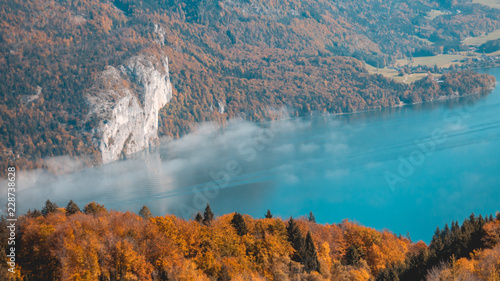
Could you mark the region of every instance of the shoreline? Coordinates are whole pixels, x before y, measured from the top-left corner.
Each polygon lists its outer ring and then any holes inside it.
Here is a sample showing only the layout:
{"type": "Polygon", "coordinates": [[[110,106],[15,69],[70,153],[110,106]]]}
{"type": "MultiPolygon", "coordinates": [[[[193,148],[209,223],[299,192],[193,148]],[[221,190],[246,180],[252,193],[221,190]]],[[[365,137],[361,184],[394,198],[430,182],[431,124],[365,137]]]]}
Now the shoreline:
{"type": "MultiPolygon", "coordinates": [[[[396,108],[401,108],[407,106],[437,102],[445,101],[449,100],[481,95],[481,92],[476,92],[471,94],[465,95],[441,96],[435,99],[412,103],[402,103],[390,106],[381,107],[358,111],[348,112],[317,114],[313,113],[309,115],[275,119],[260,122],[250,121],[258,125],[258,126],[277,121],[300,120],[307,118],[333,117],[338,116],[359,114],[379,111],[396,108]]],[[[173,138],[169,138],[166,136],[158,136],[157,143],[126,157],[106,164],[82,166],[78,169],[72,170],[65,173],[54,173],[51,169],[41,168],[55,175],[62,175],[69,174],[83,170],[87,168],[96,168],[126,160],[137,154],[141,153],[153,147],[156,147],[166,142],[170,142],[182,138],[182,135],[177,139],[173,138]]],[[[485,91],[491,91],[496,88],[498,81],[488,87],[488,90],[482,90],[485,91]]],[[[86,159],[87,155],[82,155],[80,156],[71,156],[74,158],[79,159],[81,158],[86,159]]],[[[20,172],[28,172],[37,170],[39,169],[33,169],[29,170],[20,170],[20,172]]],[[[204,123],[195,123],[195,127],[202,124],[204,123]]],[[[221,124],[223,129],[226,125],[221,124]]],[[[226,122],[230,120],[229,118],[226,122]]],[[[191,134],[189,133],[185,135],[191,134]]]]}
{"type": "MultiPolygon", "coordinates": [[[[464,98],[481,95],[481,93],[472,93],[474,94],[462,95],[446,96],[442,96],[439,98],[431,100],[427,100],[419,102],[411,103],[407,103],[401,102],[400,104],[396,105],[389,106],[371,109],[351,112],[332,113],[322,114],[313,114],[306,116],[299,116],[291,118],[279,119],[272,120],[259,122],[258,124],[266,124],[270,123],[274,121],[283,121],[297,119],[313,118],[337,116],[358,114],[371,112],[380,111],[387,109],[396,108],[401,108],[407,106],[423,104],[435,102],[439,102],[444,101],[455,99],[464,98]]],[[[494,90],[499,82],[497,81],[487,89],[490,91],[494,90]]]]}

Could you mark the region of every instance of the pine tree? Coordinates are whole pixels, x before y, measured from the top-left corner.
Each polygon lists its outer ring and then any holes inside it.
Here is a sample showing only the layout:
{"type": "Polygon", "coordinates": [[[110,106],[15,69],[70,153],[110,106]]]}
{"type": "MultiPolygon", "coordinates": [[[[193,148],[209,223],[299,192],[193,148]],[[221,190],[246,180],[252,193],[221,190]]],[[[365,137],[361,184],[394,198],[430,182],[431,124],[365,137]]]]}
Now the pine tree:
{"type": "Polygon", "coordinates": [[[26,215],[26,217],[32,218],[36,218],[42,216],[41,212],[39,210],[35,209],[33,211],[29,210],[26,215]]]}
{"type": "Polygon", "coordinates": [[[243,236],[247,234],[248,230],[246,224],[242,215],[238,213],[235,213],[231,221],[231,223],[236,230],[238,235],[241,236],[243,236]]]}
{"type": "Polygon", "coordinates": [[[460,228],[458,224],[458,221],[452,221],[452,225],[451,230],[452,235],[456,236],[457,234],[460,230],[460,228]]]}
{"type": "Polygon", "coordinates": [[[69,216],[70,215],[77,213],[81,211],[77,204],[72,201],[74,200],[70,200],[66,207],[66,212],[69,216]]]}
{"type": "Polygon", "coordinates": [[[292,260],[298,262],[302,262],[303,258],[302,256],[304,244],[304,240],[301,232],[297,224],[293,219],[291,216],[287,226],[287,230],[288,240],[291,244],[295,251],[292,257],[292,260]]]}
{"type": "Polygon", "coordinates": [[[476,223],[476,217],[474,213],[473,213],[469,216],[469,220],[472,225],[475,225],[476,223]]]}
{"type": "Polygon", "coordinates": [[[483,226],[485,222],[485,221],[481,214],[480,214],[478,218],[477,223],[478,224],[481,226],[483,226]]]}
{"type": "Polygon", "coordinates": [[[212,212],[210,207],[208,203],[205,209],[203,223],[206,225],[210,225],[213,220],[214,216],[213,212],[212,212]]]}
{"type": "Polygon", "coordinates": [[[314,216],[312,212],[313,211],[311,211],[308,218],[308,221],[311,222],[315,223],[316,221],[314,216]]]}
{"type": "Polygon", "coordinates": [[[197,223],[202,223],[203,221],[203,217],[200,212],[198,212],[195,218],[195,221],[199,222],[197,223]]]}
{"type": "Polygon", "coordinates": [[[147,206],[144,205],[139,212],[139,215],[145,219],[148,219],[152,217],[152,214],[150,210],[147,206]]]}
{"type": "Polygon", "coordinates": [[[375,280],[376,281],[398,281],[400,280],[396,268],[393,266],[387,266],[386,268],[381,270],[377,276],[375,280]]]}
{"type": "Polygon", "coordinates": [[[308,232],[306,236],[305,243],[305,250],[303,256],[304,256],[303,263],[305,268],[307,272],[315,271],[319,272],[320,268],[319,261],[318,262],[317,252],[310,232],[308,232]]]}
{"type": "Polygon", "coordinates": [[[448,223],[446,223],[442,233],[442,238],[447,238],[450,234],[451,233],[450,229],[448,225],[448,223]]]}
{"type": "Polygon", "coordinates": [[[57,204],[54,203],[49,200],[47,200],[44,207],[42,209],[42,211],[41,211],[44,216],[49,215],[47,214],[51,213],[55,212],[58,208],[57,204]]]}
{"type": "Polygon", "coordinates": [[[493,215],[491,214],[490,213],[488,220],[488,222],[490,222],[494,221],[493,215]]]}
{"type": "Polygon", "coordinates": [[[39,217],[43,215],[38,209],[34,209],[33,213],[32,214],[34,218],[39,217]]]}
{"type": "Polygon", "coordinates": [[[411,256],[404,266],[400,268],[402,271],[399,275],[399,280],[417,281],[424,280],[428,270],[432,268],[435,264],[430,261],[430,251],[427,249],[423,249],[416,254],[411,256]]]}
{"type": "Polygon", "coordinates": [[[273,219],[273,216],[270,210],[268,208],[266,215],[265,213],[265,218],[271,219],[272,217],[273,219]]]}
{"type": "Polygon", "coordinates": [[[362,258],[363,259],[365,257],[365,253],[362,248],[354,244],[347,248],[347,250],[345,254],[345,261],[347,265],[358,265],[362,258]]]}
{"type": "Polygon", "coordinates": [[[484,229],[485,221],[481,214],[474,220],[473,225],[473,231],[472,231],[470,239],[468,252],[472,252],[472,251],[477,249],[481,249],[485,247],[484,240],[485,233],[484,229]]]}
{"type": "Polygon", "coordinates": [[[443,243],[441,235],[441,232],[439,227],[437,227],[434,234],[430,244],[429,247],[436,252],[440,252],[441,251],[443,247],[443,243]]]}

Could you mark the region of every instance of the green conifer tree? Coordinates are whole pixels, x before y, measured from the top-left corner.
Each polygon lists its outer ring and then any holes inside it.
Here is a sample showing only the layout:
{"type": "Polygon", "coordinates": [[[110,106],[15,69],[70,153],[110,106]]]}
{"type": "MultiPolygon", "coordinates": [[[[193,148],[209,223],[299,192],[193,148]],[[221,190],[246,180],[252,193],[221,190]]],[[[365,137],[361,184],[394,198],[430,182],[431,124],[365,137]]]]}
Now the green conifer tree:
{"type": "Polygon", "coordinates": [[[308,218],[308,221],[311,222],[315,223],[316,222],[314,214],[311,212],[313,211],[311,211],[308,218]]]}
{"type": "Polygon", "coordinates": [[[213,220],[214,216],[213,212],[212,212],[210,207],[208,203],[205,209],[203,223],[206,225],[210,225],[213,220]]]}
{"type": "Polygon", "coordinates": [[[265,213],[265,218],[271,219],[272,217],[273,219],[273,216],[270,210],[268,208],[266,215],[265,213]]]}
{"type": "Polygon", "coordinates": [[[241,214],[237,213],[235,213],[231,221],[232,226],[236,229],[237,233],[239,236],[243,236],[247,234],[248,232],[247,226],[245,222],[244,218],[241,214]]]}
{"type": "Polygon", "coordinates": [[[353,244],[347,248],[345,255],[345,261],[347,265],[358,265],[361,260],[365,257],[365,253],[362,248],[357,245],[353,244]]]}
{"type": "Polygon", "coordinates": [[[147,206],[144,205],[139,212],[139,215],[145,219],[148,219],[152,217],[152,214],[150,210],[147,206]]]}
{"type": "Polygon", "coordinates": [[[56,211],[58,208],[57,204],[54,203],[49,200],[47,200],[44,207],[42,209],[42,214],[45,216],[56,211]]]}
{"type": "Polygon", "coordinates": [[[203,221],[203,217],[199,211],[195,217],[195,221],[199,222],[197,223],[202,223],[203,221]]]}
{"type": "Polygon", "coordinates": [[[287,230],[288,240],[291,244],[295,251],[293,255],[292,256],[292,260],[298,262],[302,262],[303,259],[302,254],[304,250],[304,240],[301,232],[297,224],[291,216],[289,222],[288,220],[287,230]]]}
{"type": "Polygon", "coordinates": [[[308,232],[306,236],[305,243],[304,251],[303,258],[304,256],[303,262],[305,269],[307,272],[316,271],[320,272],[320,265],[318,259],[316,248],[313,241],[312,236],[310,232],[308,232]]]}

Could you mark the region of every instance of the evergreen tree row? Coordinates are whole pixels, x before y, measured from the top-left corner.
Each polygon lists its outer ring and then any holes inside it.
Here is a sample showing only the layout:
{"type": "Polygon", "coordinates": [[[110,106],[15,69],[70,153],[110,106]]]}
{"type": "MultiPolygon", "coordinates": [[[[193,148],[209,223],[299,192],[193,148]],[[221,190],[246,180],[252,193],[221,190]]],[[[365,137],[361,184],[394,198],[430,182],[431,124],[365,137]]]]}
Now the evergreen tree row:
{"type": "MultiPolygon", "coordinates": [[[[494,217],[491,215],[485,219],[480,215],[477,217],[472,213],[469,218],[465,219],[460,227],[458,221],[452,221],[451,228],[446,223],[443,229],[437,228],[430,243],[428,248],[423,249],[416,254],[407,257],[406,262],[402,264],[392,265],[381,271],[375,280],[382,281],[395,281],[399,280],[418,281],[423,280],[432,269],[443,264],[448,264],[457,259],[464,257],[469,257],[472,252],[483,249],[487,247],[484,227],[486,223],[494,221],[494,217]]],[[[500,213],[497,213],[497,220],[500,220],[500,213]]]]}

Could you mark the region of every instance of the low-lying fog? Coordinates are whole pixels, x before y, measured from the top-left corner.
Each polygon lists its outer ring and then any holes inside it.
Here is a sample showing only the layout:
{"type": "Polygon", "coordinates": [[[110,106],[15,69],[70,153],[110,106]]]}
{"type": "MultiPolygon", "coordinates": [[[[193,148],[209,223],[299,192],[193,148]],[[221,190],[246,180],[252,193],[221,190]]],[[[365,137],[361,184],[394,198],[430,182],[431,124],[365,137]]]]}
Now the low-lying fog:
{"type": "Polygon", "coordinates": [[[500,210],[500,175],[498,171],[500,164],[500,92],[498,87],[492,94],[478,101],[458,100],[348,115],[281,120],[258,125],[247,121],[233,120],[224,128],[210,123],[200,125],[197,130],[177,140],[167,141],[122,161],[94,168],[82,168],[76,159],[61,157],[51,159],[51,169],[67,172],[58,175],[42,170],[18,173],[17,209],[23,212],[35,208],[40,209],[48,198],[62,207],[72,198],[82,208],[89,201],[96,201],[111,209],[136,212],[144,205],[148,205],[154,215],[175,214],[190,219],[209,202],[216,215],[237,211],[261,218],[269,208],[274,214],[284,217],[305,215],[313,211],[319,223],[333,223],[349,218],[379,229],[388,228],[397,233],[410,232],[413,238],[429,241],[436,226],[455,220],[462,220],[472,212],[487,214],[500,210]]]}

